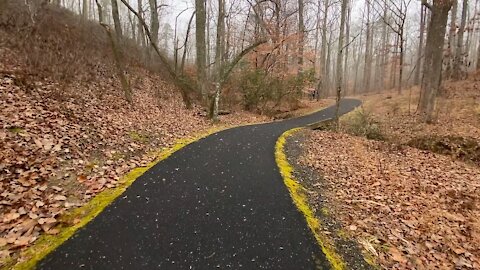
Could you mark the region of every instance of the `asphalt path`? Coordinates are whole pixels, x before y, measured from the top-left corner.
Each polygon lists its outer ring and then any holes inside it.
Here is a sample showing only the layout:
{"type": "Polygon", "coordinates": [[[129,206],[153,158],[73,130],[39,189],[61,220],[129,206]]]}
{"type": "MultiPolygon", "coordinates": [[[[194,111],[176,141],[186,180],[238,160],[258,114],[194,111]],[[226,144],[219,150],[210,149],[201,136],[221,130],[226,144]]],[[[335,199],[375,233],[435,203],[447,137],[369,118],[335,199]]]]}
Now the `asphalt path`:
{"type": "MultiPolygon", "coordinates": [[[[276,122],[233,128],[213,134],[181,149],[167,159],[160,162],[140,177],[99,215],[39,263],[37,269],[240,269],[329,269],[329,264],[306,224],[305,219],[293,203],[277,167],[274,156],[274,148],[277,138],[287,130],[333,117],[336,110],[333,106],[307,116],[276,122]]],[[[340,113],[345,113],[360,105],[358,100],[342,99],[340,113]]]]}

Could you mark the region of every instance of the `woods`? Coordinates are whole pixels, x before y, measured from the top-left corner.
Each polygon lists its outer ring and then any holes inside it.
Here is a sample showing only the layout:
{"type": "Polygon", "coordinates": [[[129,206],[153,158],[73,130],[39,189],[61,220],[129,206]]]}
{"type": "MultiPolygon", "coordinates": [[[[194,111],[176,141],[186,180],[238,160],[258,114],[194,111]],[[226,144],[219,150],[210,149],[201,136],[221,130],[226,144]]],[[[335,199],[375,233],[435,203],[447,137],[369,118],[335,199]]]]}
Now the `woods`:
{"type": "MultiPolygon", "coordinates": [[[[142,1],[121,1],[120,6],[117,1],[104,1],[106,20],[114,25],[115,35],[121,40],[131,40],[147,50],[148,62],[154,59],[152,52],[162,53],[161,62],[179,82],[186,100],[197,99],[209,111],[208,115],[214,119],[216,107],[225,107],[222,96],[231,95],[227,100],[236,99],[236,104],[259,111],[274,111],[298,98],[301,93],[287,89],[283,91],[272,89],[267,96],[257,85],[254,95],[241,94],[241,89],[226,85],[229,91],[221,91],[218,85],[219,76],[235,58],[250,44],[258,44],[244,59],[239,59],[240,66],[236,73],[237,78],[249,68],[281,81],[296,80],[311,90],[315,99],[332,95],[337,96],[394,90],[398,92],[416,85],[421,85],[422,93],[417,110],[424,122],[431,122],[442,78],[458,80],[476,69],[480,45],[480,36],[475,27],[477,23],[477,4],[473,8],[468,1],[424,1],[420,3],[407,0],[393,0],[351,1],[343,10],[341,4],[329,1],[292,1],[286,0],[264,1],[211,1],[199,0],[176,7],[173,2],[156,0],[142,1]],[[337,89],[340,84],[344,91],[339,94],[337,89]],[[175,35],[165,30],[173,28],[175,35]],[[245,97],[240,100],[235,92],[245,97]],[[147,49],[157,45],[158,49],[147,49]],[[175,25],[169,22],[175,18],[175,25]],[[440,76],[443,69],[446,76],[440,76]]],[[[87,0],[64,0],[61,4],[88,19],[97,20],[94,10],[98,7],[87,0]]]]}
{"type": "MultiPolygon", "coordinates": [[[[173,162],[171,172],[188,187],[191,183],[181,173],[191,170],[189,175],[201,178],[192,190],[180,190],[192,195],[200,190],[209,196],[226,187],[203,189],[200,180],[236,181],[240,184],[227,191],[237,195],[250,179],[252,186],[260,183],[259,202],[276,199],[269,188],[282,183],[272,158],[271,143],[289,128],[303,128],[292,140],[292,154],[300,160],[299,177],[312,170],[312,178],[303,191],[301,180],[293,186],[302,203],[319,203],[306,218],[322,216],[329,227],[324,236],[343,240],[354,239],[352,245],[362,250],[350,259],[368,255],[384,269],[480,268],[480,250],[476,245],[480,235],[478,216],[480,161],[480,7],[478,0],[95,0],[0,0],[0,269],[27,262],[34,253],[46,251],[44,239],[68,238],[62,233],[101,211],[92,206],[103,193],[120,195],[143,171],[149,177],[144,189],[170,187],[179,190],[167,177],[146,173],[158,160],[167,158],[187,143],[210,134],[206,150],[185,154],[182,167],[173,162]],[[255,174],[226,176],[222,173],[234,173],[236,165],[255,174]],[[223,155],[213,162],[209,159],[221,151],[223,155]],[[215,176],[204,168],[219,170],[215,176]],[[274,176],[264,177],[266,170],[274,176]],[[229,141],[221,139],[227,133],[229,141]]],[[[299,202],[295,195],[282,192],[281,197],[291,206],[289,199],[299,202]]],[[[192,196],[180,195],[186,202],[167,209],[188,205],[192,196]]],[[[238,207],[238,202],[229,201],[229,207],[238,207]]],[[[285,161],[289,151],[285,140],[285,161]]],[[[277,164],[280,170],[292,170],[277,164]]],[[[234,223],[238,216],[228,217],[234,223]]],[[[278,252],[276,247],[265,251],[278,252]]],[[[288,191],[282,186],[275,190],[288,191]]]]}

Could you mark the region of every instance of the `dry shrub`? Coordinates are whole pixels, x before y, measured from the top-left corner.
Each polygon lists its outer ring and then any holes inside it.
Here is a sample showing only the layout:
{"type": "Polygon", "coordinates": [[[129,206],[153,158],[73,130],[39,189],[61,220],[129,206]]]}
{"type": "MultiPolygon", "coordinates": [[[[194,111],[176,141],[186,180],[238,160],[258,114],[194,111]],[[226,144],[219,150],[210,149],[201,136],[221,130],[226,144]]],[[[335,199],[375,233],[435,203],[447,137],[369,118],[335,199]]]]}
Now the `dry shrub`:
{"type": "Polygon", "coordinates": [[[367,139],[380,140],[384,140],[385,137],[380,128],[379,123],[374,117],[371,112],[367,111],[363,107],[354,111],[345,117],[341,121],[341,126],[342,130],[349,134],[357,136],[366,137],[367,139]]]}
{"type": "MultiPolygon", "coordinates": [[[[294,110],[299,108],[299,99],[301,98],[303,89],[313,78],[312,73],[308,71],[298,75],[283,75],[268,73],[261,69],[255,69],[245,68],[238,72],[233,79],[237,95],[241,97],[241,102],[245,110],[268,115],[274,115],[294,110]]],[[[231,93],[235,93],[233,90],[231,93]]]]}

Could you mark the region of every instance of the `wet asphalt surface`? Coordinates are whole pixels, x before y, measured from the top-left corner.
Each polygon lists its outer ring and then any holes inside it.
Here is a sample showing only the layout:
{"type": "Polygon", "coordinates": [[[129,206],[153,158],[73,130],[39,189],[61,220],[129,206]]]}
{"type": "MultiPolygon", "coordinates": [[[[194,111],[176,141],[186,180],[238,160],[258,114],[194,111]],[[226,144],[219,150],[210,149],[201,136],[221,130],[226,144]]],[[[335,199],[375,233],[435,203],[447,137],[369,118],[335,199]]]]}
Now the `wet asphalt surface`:
{"type": "MultiPolygon", "coordinates": [[[[160,162],[140,177],[119,197],[98,216],[40,262],[36,269],[255,269],[329,269],[329,264],[306,224],[305,219],[294,205],[279,173],[274,156],[274,148],[277,138],[286,130],[334,117],[334,106],[307,116],[283,121],[235,128],[213,134],[181,149],[167,159],[160,162]]],[[[340,113],[345,113],[360,105],[359,100],[343,99],[340,113]]]]}

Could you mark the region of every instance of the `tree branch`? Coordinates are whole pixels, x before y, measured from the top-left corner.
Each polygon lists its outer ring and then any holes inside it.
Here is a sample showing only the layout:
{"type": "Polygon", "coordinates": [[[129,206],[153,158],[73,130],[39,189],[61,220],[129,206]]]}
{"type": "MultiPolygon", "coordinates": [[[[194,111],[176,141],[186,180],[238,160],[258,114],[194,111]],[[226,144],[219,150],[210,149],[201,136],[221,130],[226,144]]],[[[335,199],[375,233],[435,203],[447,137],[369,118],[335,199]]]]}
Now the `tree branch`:
{"type": "Polygon", "coordinates": [[[223,84],[226,80],[234,68],[243,57],[251,51],[262,44],[266,43],[268,41],[266,40],[260,40],[252,44],[241,52],[230,62],[226,68],[222,73],[220,77],[220,84],[223,84]]]}

